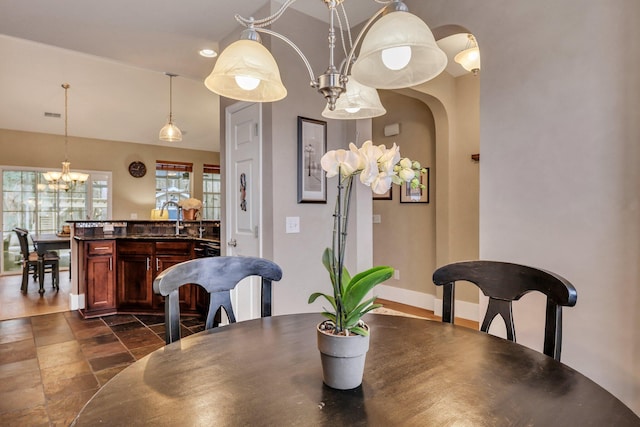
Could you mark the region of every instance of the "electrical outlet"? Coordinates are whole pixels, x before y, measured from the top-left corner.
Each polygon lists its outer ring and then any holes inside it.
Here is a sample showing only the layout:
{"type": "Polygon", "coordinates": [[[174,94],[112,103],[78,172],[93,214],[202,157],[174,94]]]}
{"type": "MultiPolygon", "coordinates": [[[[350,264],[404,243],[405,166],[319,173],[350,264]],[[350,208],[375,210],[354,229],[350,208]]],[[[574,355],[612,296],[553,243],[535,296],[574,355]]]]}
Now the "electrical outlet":
{"type": "Polygon", "coordinates": [[[396,280],[400,280],[400,271],[397,269],[395,269],[394,272],[394,279],[396,280]]]}
{"type": "Polygon", "coordinates": [[[381,223],[381,215],[377,214],[374,214],[372,218],[372,222],[375,223],[381,223]]]}

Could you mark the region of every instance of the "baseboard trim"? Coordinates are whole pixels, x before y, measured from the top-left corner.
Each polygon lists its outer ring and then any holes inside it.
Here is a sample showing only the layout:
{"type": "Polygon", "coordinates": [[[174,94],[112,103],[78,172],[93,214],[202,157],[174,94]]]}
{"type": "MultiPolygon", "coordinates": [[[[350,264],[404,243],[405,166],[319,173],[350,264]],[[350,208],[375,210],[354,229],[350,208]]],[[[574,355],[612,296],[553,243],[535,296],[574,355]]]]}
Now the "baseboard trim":
{"type": "MultiPolygon", "coordinates": [[[[479,304],[472,303],[464,301],[456,300],[455,303],[455,317],[474,321],[479,323],[479,304]]],[[[435,305],[434,314],[438,316],[442,316],[442,299],[434,299],[435,305]]]]}
{"type": "Polygon", "coordinates": [[[74,294],[70,293],[69,295],[70,301],[70,308],[72,311],[85,308],[85,294],[74,294]]]}
{"type": "MultiPolygon", "coordinates": [[[[415,291],[399,288],[387,285],[379,285],[374,288],[374,293],[377,297],[411,306],[433,311],[436,316],[442,316],[442,300],[437,298],[433,295],[415,291]]],[[[479,304],[456,300],[456,317],[478,322],[479,320],[479,304]]]]}

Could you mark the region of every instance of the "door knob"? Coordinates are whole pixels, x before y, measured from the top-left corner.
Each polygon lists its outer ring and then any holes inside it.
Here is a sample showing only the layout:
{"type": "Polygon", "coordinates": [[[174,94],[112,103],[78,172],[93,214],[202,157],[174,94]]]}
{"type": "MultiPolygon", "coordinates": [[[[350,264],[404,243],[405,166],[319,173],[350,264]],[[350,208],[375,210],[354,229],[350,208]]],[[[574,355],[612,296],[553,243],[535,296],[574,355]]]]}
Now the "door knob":
{"type": "Polygon", "coordinates": [[[229,246],[235,247],[237,246],[237,242],[236,239],[231,239],[228,243],[229,246]]]}

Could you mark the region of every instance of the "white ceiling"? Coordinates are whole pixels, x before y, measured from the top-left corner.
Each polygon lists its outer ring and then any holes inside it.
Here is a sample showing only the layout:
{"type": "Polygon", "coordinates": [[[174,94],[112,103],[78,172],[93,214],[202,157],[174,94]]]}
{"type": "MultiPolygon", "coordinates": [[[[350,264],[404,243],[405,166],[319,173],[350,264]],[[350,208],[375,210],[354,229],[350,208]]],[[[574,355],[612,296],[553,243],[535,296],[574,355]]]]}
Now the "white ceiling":
{"type": "MultiPolygon", "coordinates": [[[[0,128],[63,134],[63,122],[44,117],[45,111],[62,113],[64,106],[64,92],[60,85],[66,82],[71,84],[69,91],[69,135],[152,144],[168,144],[157,140],[157,133],[167,120],[169,84],[165,72],[177,74],[173,86],[173,112],[177,125],[186,132],[181,147],[218,151],[218,97],[206,89],[202,83],[216,61],[198,56],[198,50],[208,47],[218,50],[218,42],[239,27],[233,15],[250,16],[266,4],[266,0],[190,0],[182,2],[162,0],[111,0],[102,2],[82,0],[0,0],[0,34],[10,37],[0,37],[3,59],[0,63],[0,90],[3,100],[0,106],[0,128]]],[[[344,2],[352,27],[370,17],[381,5],[373,0],[356,0],[344,2]]],[[[322,0],[300,0],[291,7],[326,21],[328,17],[327,9],[322,0]]]]}

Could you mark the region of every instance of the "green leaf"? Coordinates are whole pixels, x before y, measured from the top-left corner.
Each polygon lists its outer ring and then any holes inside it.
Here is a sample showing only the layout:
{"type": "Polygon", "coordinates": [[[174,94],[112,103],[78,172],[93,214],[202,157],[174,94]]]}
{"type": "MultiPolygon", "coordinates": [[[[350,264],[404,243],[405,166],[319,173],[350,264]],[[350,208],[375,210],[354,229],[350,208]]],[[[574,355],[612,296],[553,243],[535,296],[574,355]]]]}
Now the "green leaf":
{"type": "Polygon", "coordinates": [[[382,306],[381,304],[373,304],[373,303],[377,297],[373,297],[364,302],[359,305],[349,313],[347,318],[345,327],[349,327],[357,323],[361,318],[365,314],[375,308],[382,306]]]}
{"type": "Polygon", "coordinates": [[[317,298],[321,296],[328,300],[332,306],[335,311],[337,309],[335,300],[332,296],[322,293],[318,292],[311,294],[308,300],[308,304],[314,303],[317,298]]]}
{"type": "Polygon", "coordinates": [[[343,300],[344,307],[348,311],[352,311],[355,307],[359,305],[368,292],[372,290],[377,285],[387,280],[392,277],[394,269],[392,267],[378,266],[360,273],[353,277],[351,281],[345,290],[343,300]]]}
{"type": "Polygon", "coordinates": [[[329,273],[332,285],[336,285],[336,280],[335,273],[332,267],[335,263],[335,260],[333,256],[333,250],[327,247],[323,253],[322,262],[326,269],[329,273]]]}
{"type": "Polygon", "coordinates": [[[359,326],[357,326],[350,329],[351,332],[362,336],[368,336],[369,334],[368,330],[359,326]]]}

